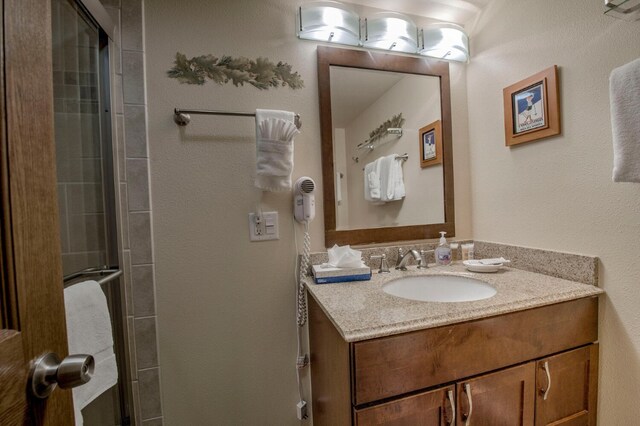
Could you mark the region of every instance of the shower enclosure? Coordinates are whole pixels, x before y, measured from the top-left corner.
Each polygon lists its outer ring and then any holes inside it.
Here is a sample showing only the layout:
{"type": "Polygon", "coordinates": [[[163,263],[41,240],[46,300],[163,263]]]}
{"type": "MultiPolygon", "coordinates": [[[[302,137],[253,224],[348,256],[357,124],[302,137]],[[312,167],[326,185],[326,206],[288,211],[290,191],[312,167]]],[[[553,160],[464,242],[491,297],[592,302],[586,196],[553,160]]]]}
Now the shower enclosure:
{"type": "Polygon", "coordinates": [[[110,310],[115,350],[118,367],[118,384],[98,397],[81,411],[86,426],[122,426],[131,424],[132,401],[128,363],[127,332],[124,319],[124,291],[121,276],[121,262],[117,213],[116,183],[110,90],[109,48],[113,34],[113,26],[98,0],[52,0],[52,18],[54,113],[58,199],[62,250],[62,259],[65,287],[90,279],[98,281],[106,295],[110,310]]]}

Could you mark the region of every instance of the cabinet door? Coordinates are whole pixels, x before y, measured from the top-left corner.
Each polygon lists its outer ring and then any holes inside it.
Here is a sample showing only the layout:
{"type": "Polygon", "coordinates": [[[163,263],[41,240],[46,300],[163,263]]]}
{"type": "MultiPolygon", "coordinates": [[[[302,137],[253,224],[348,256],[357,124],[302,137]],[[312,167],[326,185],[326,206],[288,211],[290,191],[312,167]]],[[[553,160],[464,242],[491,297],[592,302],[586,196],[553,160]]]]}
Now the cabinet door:
{"type": "Polygon", "coordinates": [[[598,344],[588,346],[543,359],[537,362],[536,371],[536,426],[549,425],[577,426],[596,425],[596,419],[598,351],[598,344]]]}
{"type": "Polygon", "coordinates": [[[410,396],[393,401],[362,409],[354,410],[355,426],[383,425],[388,426],[454,426],[455,400],[453,385],[442,388],[410,396]]]}
{"type": "Polygon", "coordinates": [[[531,362],[526,364],[457,383],[458,415],[458,426],[534,426],[534,411],[535,363],[531,362]]]}

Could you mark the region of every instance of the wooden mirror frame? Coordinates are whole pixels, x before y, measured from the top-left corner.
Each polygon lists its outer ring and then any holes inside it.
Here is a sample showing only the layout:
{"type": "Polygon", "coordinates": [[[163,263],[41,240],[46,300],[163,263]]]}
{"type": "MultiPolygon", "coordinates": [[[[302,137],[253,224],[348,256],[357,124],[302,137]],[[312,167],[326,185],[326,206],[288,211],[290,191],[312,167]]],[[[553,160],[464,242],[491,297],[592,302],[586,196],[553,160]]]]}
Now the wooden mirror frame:
{"type": "Polygon", "coordinates": [[[422,58],[355,50],[318,46],[317,51],[322,153],[324,216],[325,232],[325,246],[329,247],[335,244],[364,244],[426,239],[439,237],[439,231],[447,231],[447,237],[455,237],[453,167],[451,110],[449,64],[444,61],[436,61],[422,58]],[[330,65],[355,68],[434,76],[440,78],[440,88],[443,160],[444,204],[444,223],[345,230],[336,230],[336,211],[333,154],[333,131],[331,105],[330,65]]]}

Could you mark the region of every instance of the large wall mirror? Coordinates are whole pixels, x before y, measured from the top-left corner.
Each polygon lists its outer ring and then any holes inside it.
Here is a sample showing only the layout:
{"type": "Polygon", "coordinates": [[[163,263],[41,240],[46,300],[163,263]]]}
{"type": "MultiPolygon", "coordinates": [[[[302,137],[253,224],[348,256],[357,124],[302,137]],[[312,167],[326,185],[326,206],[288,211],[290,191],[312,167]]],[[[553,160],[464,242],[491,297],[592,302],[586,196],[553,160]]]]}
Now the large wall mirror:
{"type": "Polygon", "coordinates": [[[455,234],[454,211],[449,63],[412,57],[318,46],[318,73],[322,140],[325,234],[326,247],[336,244],[361,244],[436,238],[439,231],[446,231],[449,237],[455,234]]]}

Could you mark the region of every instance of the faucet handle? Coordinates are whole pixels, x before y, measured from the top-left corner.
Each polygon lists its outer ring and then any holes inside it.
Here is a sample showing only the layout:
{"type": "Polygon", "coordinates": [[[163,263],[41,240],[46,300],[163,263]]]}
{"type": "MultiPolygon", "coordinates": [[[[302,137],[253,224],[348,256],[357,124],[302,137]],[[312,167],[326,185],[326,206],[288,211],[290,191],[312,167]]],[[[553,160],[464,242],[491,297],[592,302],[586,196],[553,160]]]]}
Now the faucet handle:
{"type": "Polygon", "coordinates": [[[372,256],[369,258],[374,259],[381,259],[380,266],[378,273],[389,273],[390,271],[387,262],[386,257],[386,253],[381,255],[372,256]]]}
{"type": "Polygon", "coordinates": [[[433,253],[436,251],[432,250],[424,251],[426,250],[420,250],[419,253],[420,255],[420,259],[418,263],[417,269],[426,269],[429,267],[425,258],[425,254],[429,253],[433,253]]]}
{"type": "Polygon", "coordinates": [[[396,266],[395,264],[396,269],[399,267],[401,262],[404,255],[404,252],[402,248],[400,247],[399,246],[397,253],[397,257],[396,266]]]}

